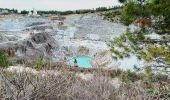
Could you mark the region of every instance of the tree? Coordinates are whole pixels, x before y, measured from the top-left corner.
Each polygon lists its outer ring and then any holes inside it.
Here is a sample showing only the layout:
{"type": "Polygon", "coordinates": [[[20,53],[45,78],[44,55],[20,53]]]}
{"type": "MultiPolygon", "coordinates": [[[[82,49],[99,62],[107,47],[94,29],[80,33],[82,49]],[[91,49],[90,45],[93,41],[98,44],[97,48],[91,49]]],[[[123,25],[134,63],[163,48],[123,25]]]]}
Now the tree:
{"type": "Polygon", "coordinates": [[[25,10],[21,11],[21,14],[28,14],[29,12],[25,10]]]}
{"type": "Polygon", "coordinates": [[[122,23],[125,23],[123,24],[128,25],[135,21],[137,18],[142,18],[140,17],[145,18],[150,18],[150,10],[148,9],[147,2],[144,6],[143,2],[144,4],[144,0],[138,0],[140,1],[136,0],[138,1],[134,0],[128,0],[128,1],[124,3],[124,6],[121,13],[121,19],[122,23]]]}
{"type": "Polygon", "coordinates": [[[144,30],[144,32],[140,31],[141,32],[135,32],[133,33],[128,31],[128,32],[115,39],[111,41],[110,42],[109,47],[110,45],[110,51],[112,52],[113,58],[120,59],[128,57],[131,55],[135,55],[141,60],[146,62],[146,66],[150,66],[151,68],[159,70],[160,69],[165,69],[161,71],[163,71],[167,72],[168,70],[166,69],[170,68],[170,47],[168,47],[166,43],[162,43],[162,44],[154,42],[153,40],[147,41],[146,42],[146,38],[144,34],[146,34],[144,30]]]}
{"type": "Polygon", "coordinates": [[[158,28],[162,28],[160,29],[167,31],[165,30],[170,30],[170,5],[169,7],[170,3],[170,0],[153,0],[149,3],[149,7],[151,11],[150,11],[152,15],[158,19],[159,20],[155,20],[158,22],[155,23],[155,27],[158,28]]]}

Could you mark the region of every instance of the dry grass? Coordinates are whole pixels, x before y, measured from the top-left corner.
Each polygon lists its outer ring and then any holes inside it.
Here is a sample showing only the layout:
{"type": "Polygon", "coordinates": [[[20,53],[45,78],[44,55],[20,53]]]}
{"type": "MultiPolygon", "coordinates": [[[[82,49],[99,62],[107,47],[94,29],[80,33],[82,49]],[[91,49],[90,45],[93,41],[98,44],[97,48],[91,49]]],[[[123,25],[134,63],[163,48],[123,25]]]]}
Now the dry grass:
{"type": "Polygon", "coordinates": [[[82,80],[77,77],[75,73],[66,70],[62,73],[58,75],[54,75],[46,73],[46,75],[38,74],[34,74],[26,72],[18,73],[14,72],[10,72],[4,69],[1,69],[0,74],[1,83],[0,92],[0,98],[4,100],[8,99],[9,100],[164,100],[164,98],[168,98],[168,97],[166,90],[168,90],[169,84],[168,82],[156,83],[144,84],[146,83],[135,81],[137,82],[131,83],[121,83],[120,87],[119,88],[115,88],[110,82],[113,78],[107,76],[106,72],[104,76],[102,72],[92,72],[93,76],[94,75],[93,79],[86,81],[88,80],[82,80]],[[154,94],[150,93],[148,93],[148,89],[154,89],[158,91],[154,94]]]}
{"type": "MultiPolygon", "coordinates": [[[[111,81],[116,77],[117,77],[121,76],[123,72],[119,70],[110,70],[93,68],[89,69],[85,69],[73,67],[66,66],[65,64],[61,62],[62,63],[55,63],[45,64],[42,69],[48,70],[52,70],[58,72],[60,72],[60,74],[54,74],[48,73],[44,74],[40,73],[35,74],[28,72],[22,72],[20,73],[7,71],[6,69],[1,69],[0,72],[0,98],[3,100],[169,100],[170,94],[170,81],[168,80],[161,81],[157,82],[150,82],[146,80],[146,82],[140,80],[145,79],[146,75],[140,74],[134,74],[130,77],[134,80],[128,83],[117,83],[121,85],[117,88],[113,85],[118,85],[116,84],[111,84],[111,81]],[[80,73],[89,74],[93,74],[93,78],[89,80],[83,80],[76,75],[80,73]]],[[[31,63],[25,63],[26,66],[27,64],[31,66],[31,63]]]]}

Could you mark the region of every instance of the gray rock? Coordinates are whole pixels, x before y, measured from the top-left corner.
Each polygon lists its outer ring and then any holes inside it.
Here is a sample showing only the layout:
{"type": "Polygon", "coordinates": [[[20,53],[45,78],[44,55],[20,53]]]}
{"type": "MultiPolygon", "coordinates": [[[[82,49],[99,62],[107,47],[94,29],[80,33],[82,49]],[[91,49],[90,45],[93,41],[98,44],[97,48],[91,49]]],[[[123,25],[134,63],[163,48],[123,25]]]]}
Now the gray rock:
{"type": "Polygon", "coordinates": [[[38,33],[34,35],[33,35],[31,39],[36,43],[38,44],[43,43],[45,43],[49,37],[49,34],[45,33],[38,33]]]}
{"type": "Polygon", "coordinates": [[[0,37],[0,43],[5,42],[9,41],[8,40],[4,35],[5,34],[1,34],[0,37]]]}
{"type": "Polygon", "coordinates": [[[27,27],[36,26],[45,24],[45,22],[34,22],[32,23],[25,26],[27,27]]]}

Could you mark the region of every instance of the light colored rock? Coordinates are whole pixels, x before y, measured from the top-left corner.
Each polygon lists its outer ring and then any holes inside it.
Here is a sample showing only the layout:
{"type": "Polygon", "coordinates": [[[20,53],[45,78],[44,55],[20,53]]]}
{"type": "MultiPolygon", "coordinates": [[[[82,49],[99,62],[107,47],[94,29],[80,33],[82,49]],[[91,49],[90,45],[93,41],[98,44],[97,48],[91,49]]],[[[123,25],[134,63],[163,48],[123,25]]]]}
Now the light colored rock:
{"type": "Polygon", "coordinates": [[[117,89],[120,87],[122,82],[118,79],[120,78],[115,78],[110,81],[111,85],[115,87],[117,89]]]}
{"type": "Polygon", "coordinates": [[[79,73],[81,74],[77,74],[77,75],[80,79],[88,81],[89,80],[93,79],[93,74],[89,74],[79,73]]]}
{"type": "Polygon", "coordinates": [[[98,67],[106,67],[110,65],[111,63],[112,65],[112,56],[110,51],[105,51],[97,53],[96,52],[96,56],[95,54],[94,57],[92,61],[92,65],[98,67]]]}
{"type": "Polygon", "coordinates": [[[87,39],[92,40],[100,40],[100,36],[96,34],[87,34],[86,37],[87,39]]]}

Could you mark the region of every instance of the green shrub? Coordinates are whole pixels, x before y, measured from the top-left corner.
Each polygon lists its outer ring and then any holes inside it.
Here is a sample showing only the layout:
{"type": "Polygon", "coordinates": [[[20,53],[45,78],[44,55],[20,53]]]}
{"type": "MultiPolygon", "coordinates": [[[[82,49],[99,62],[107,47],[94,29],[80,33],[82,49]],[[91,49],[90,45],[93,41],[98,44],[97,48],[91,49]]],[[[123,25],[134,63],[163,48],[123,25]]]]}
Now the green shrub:
{"type": "Polygon", "coordinates": [[[133,81],[137,80],[137,77],[135,73],[130,71],[129,69],[128,71],[121,72],[123,73],[120,75],[120,77],[121,81],[126,83],[131,82],[135,82],[133,81]]]}
{"type": "Polygon", "coordinates": [[[38,57],[37,56],[34,67],[36,70],[41,70],[43,68],[44,62],[42,58],[38,57]]]}
{"type": "Polygon", "coordinates": [[[4,53],[0,52],[0,67],[5,68],[7,68],[10,64],[9,60],[7,58],[4,53]]]}

